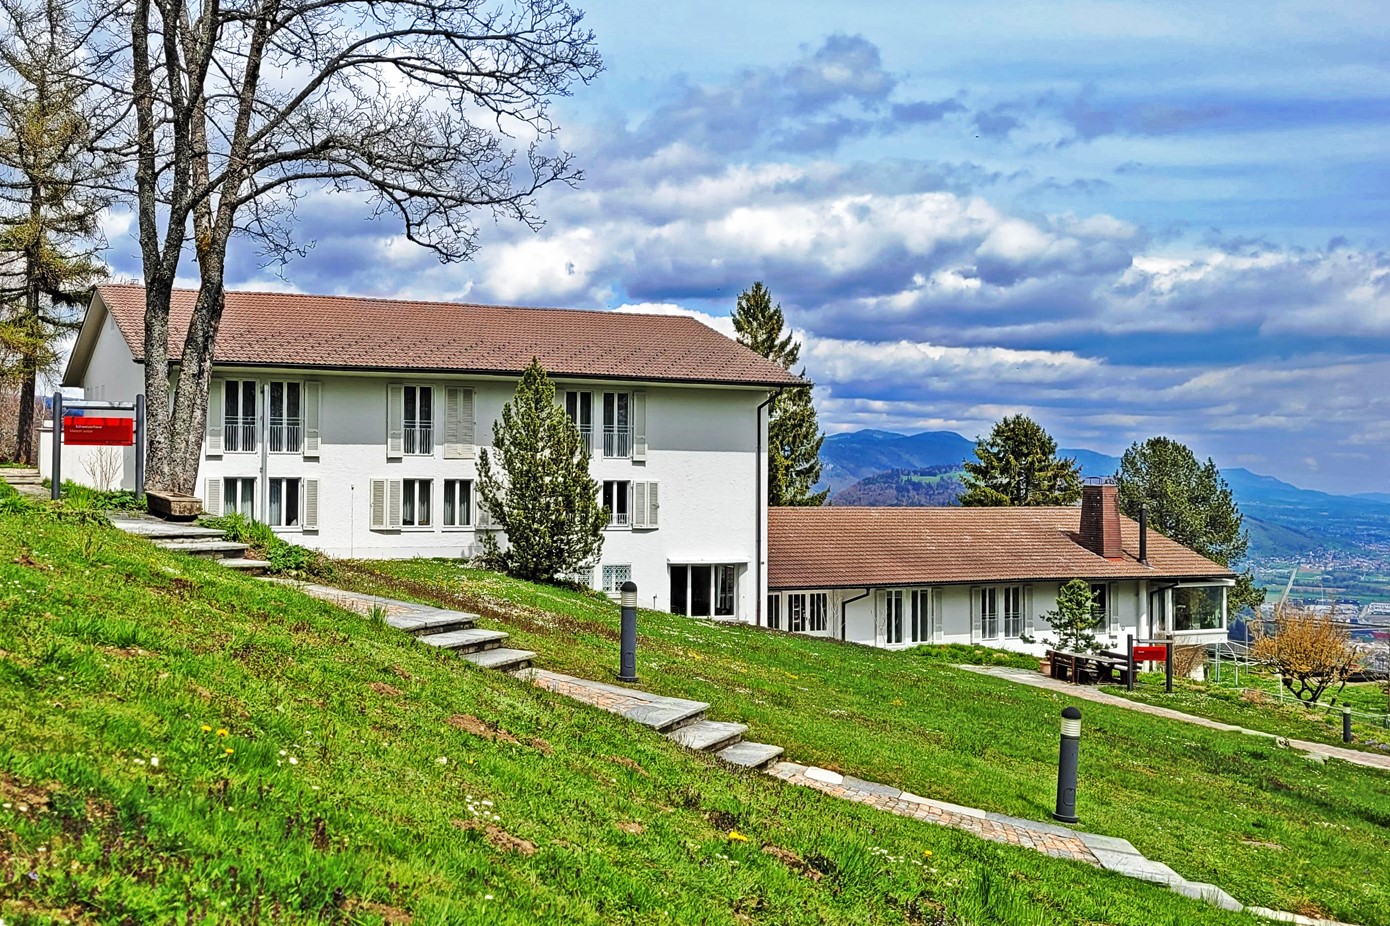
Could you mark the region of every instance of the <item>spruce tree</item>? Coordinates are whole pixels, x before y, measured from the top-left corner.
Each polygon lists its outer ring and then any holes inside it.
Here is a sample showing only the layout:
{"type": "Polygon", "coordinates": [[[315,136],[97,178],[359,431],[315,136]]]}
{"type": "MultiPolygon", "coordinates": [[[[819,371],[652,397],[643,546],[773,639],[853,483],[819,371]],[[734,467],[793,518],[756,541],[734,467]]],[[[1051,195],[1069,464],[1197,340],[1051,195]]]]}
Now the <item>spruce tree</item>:
{"type": "Polygon", "coordinates": [[[1082,491],[1080,470],[1074,459],[1057,457],[1057,443],[1040,425],[1024,415],[1007,416],[996,424],[987,438],[978,439],[974,452],[977,461],[963,463],[965,490],[959,500],[961,505],[975,507],[1072,505],[1080,499],[1082,491]]]}
{"type": "MultiPolygon", "coordinates": [[[[817,414],[812,401],[812,386],[785,389],[775,397],[768,410],[768,499],[771,506],[818,506],[824,503],[830,491],[812,492],[813,487],[820,479],[822,466],[818,456],[825,436],[819,430],[817,414]]],[[[788,370],[798,363],[801,346],[785,328],[785,320],[780,304],[774,304],[768,289],[759,281],[739,295],[733,319],[739,342],[788,370]]]]}
{"type": "Polygon", "coordinates": [[[492,533],[484,537],[485,558],[517,578],[552,583],[593,567],[599,557],[610,512],[598,503],[598,485],[589,473],[590,456],[576,425],[555,400],[555,389],[538,360],[533,359],[493,428],[491,453],[485,447],[479,454],[477,488],[480,504],[485,506],[495,525],[506,533],[509,546],[503,551],[492,533]]]}

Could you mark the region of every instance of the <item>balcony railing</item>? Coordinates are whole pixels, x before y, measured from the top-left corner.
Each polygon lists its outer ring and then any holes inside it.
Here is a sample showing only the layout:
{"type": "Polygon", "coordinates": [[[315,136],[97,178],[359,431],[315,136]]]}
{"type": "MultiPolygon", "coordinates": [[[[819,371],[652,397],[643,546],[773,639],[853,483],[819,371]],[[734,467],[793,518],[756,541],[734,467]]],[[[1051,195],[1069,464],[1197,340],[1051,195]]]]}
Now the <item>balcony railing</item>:
{"type": "Polygon", "coordinates": [[[272,419],[269,429],[269,451],[273,453],[297,453],[301,452],[303,431],[302,423],[297,420],[272,419]]]}
{"type": "Polygon", "coordinates": [[[256,433],[256,416],[248,417],[228,417],[224,419],[224,431],[223,440],[225,452],[254,452],[257,446],[256,433]]]}
{"type": "Polygon", "coordinates": [[[586,451],[592,455],[594,449],[593,438],[593,429],[591,425],[577,425],[580,437],[580,444],[586,451]]]}
{"type": "Polygon", "coordinates": [[[603,432],[604,456],[612,458],[630,458],[633,438],[633,432],[631,428],[625,428],[605,426],[603,432]]]}
{"type": "Polygon", "coordinates": [[[428,455],[433,453],[433,430],[431,425],[422,426],[407,426],[403,428],[404,454],[419,454],[428,455]]]}
{"type": "Polygon", "coordinates": [[[611,511],[610,526],[628,526],[629,522],[629,516],[627,512],[611,511]]]}

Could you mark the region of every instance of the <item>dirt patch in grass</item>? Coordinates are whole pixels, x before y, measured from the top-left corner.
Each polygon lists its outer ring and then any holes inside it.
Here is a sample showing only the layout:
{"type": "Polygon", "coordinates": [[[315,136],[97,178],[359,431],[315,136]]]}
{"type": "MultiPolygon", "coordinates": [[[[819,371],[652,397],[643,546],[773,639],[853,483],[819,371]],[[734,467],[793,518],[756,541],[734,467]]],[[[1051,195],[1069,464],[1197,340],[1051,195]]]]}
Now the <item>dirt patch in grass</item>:
{"type": "Polygon", "coordinates": [[[637,762],[627,757],[611,755],[606,757],[608,760],[629,768],[644,776],[650,774],[637,762]]]}
{"type": "Polygon", "coordinates": [[[621,831],[633,835],[637,835],[645,832],[645,827],[640,823],[633,821],[624,821],[616,824],[617,828],[621,831]]]}
{"type": "Polygon", "coordinates": [[[763,845],[762,851],[780,861],[790,869],[796,872],[803,874],[814,881],[819,881],[823,876],[822,872],[813,867],[793,852],[771,844],[763,845]]]}
{"type": "Polygon", "coordinates": [[[412,915],[408,912],[397,907],[375,902],[355,901],[348,904],[344,911],[350,914],[359,911],[379,916],[387,926],[409,926],[413,921],[412,915]]]}
{"type": "Polygon", "coordinates": [[[456,728],[490,741],[495,740],[515,744],[519,742],[515,737],[503,730],[492,727],[473,715],[456,714],[447,719],[447,723],[456,728]]]}
{"type": "Polygon", "coordinates": [[[390,697],[397,697],[402,694],[401,690],[391,685],[380,682],[375,682],[370,684],[370,689],[376,693],[390,697]]]}
{"type": "Polygon", "coordinates": [[[539,737],[529,737],[528,744],[539,751],[544,755],[548,756],[553,753],[553,748],[549,742],[539,737]]]}
{"type": "Polygon", "coordinates": [[[50,796],[58,788],[51,786],[42,788],[24,785],[16,779],[0,771],[0,803],[7,805],[5,809],[25,815],[41,813],[48,809],[50,796]]]}
{"type": "Polygon", "coordinates": [[[525,856],[532,856],[538,851],[534,843],[509,833],[501,827],[491,824],[485,824],[479,821],[467,821],[459,819],[453,819],[450,824],[460,829],[467,831],[482,829],[488,842],[496,848],[505,852],[516,852],[525,856]]]}

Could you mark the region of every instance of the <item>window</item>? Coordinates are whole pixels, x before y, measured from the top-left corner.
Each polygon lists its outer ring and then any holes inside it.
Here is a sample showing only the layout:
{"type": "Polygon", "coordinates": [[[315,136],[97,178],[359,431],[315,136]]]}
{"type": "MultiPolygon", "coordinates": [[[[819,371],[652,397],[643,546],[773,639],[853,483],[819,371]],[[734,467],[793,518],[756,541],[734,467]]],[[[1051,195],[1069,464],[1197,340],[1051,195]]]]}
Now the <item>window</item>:
{"type": "Polygon", "coordinates": [[[224,395],[223,444],[225,452],[253,452],[257,449],[256,432],[256,382],[247,380],[226,380],[224,384],[224,395]]]}
{"type": "Polygon", "coordinates": [[[603,397],[603,426],[604,456],[612,458],[625,458],[631,456],[632,431],[631,424],[630,407],[631,395],[625,392],[604,392],[603,397]]]}
{"type": "Polygon", "coordinates": [[[788,631],[804,634],[806,628],[807,595],[803,594],[789,594],[787,598],[788,610],[788,631]]]}
{"type": "Polygon", "coordinates": [[[827,628],[828,598],[827,593],[814,593],[809,596],[809,633],[825,633],[827,628]]]}
{"type": "Polygon", "coordinates": [[[273,478],[268,481],[269,498],[268,503],[268,524],[273,527],[300,527],[301,501],[301,479],[273,478]]]}
{"type": "Polygon", "coordinates": [[[404,527],[427,527],[432,525],[430,508],[431,492],[431,480],[407,479],[402,484],[403,491],[402,495],[400,524],[404,527]]]}
{"type": "Polygon", "coordinates": [[[1219,630],[1224,626],[1224,611],[1225,589],[1219,586],[1202,586],[1198,587],[1181,587],[1172,589],[1173,617],[1174,631],[1219,630]]]}
{"type": "Polygon", "coordinates": [[[302,404],[301,383],[273,381],[269,383],[269,451],[275,453],[300,453],[302,446],[302,404]]]}
{"type": "Polygon", "coordinates": [[[721,616],[734,616],[737,612],[737,585],[740,566],[736,564],[692,564],[669,566],[671,613],[698,617],[721,616]]]}
{"type": "Polygon", "coordinates": [[[603,592],[615,595],[620,593],[622,584],[631,580],[631,565],[626,563],[621,565],[606,565],[602,566],[603,592]]]}
{"type": "Polygon", "coordinates": [[[780,629],[781,622],[780,617],[781,595],[772,594],[767,597],[767,626],[772,629],[780,629]]]}
{"type": "Polygon", "coordinates": [[[472,480],[444,480],[442,522],[444,527],[466,527],[472,525],[472,480]]]}
{"type": "Polygon", "coordinates": [[[998,588],[984,588],[979,591],[979,608],[978,621],[981,639],[988,640],[998,639],[999,633],[998,588]]]}
{"type": "Polygon", "coordinates": [[[602,487],[602,503],[610,512],[610,526],[626,527],[630,525],[629,510],[630,486],[629,481],[604,481],[602,487]]]}
{"type": "Polygon", "coordinates": [[[433,387],[408,385],[403,387],[403,430],[404,454],[421,455],[431,455],[433,451],[433,387]]]}
{"type": "Polygon", "coordinates": [[[927,590],[913,590],[911,594],[911,643],[929,642],[931,636],[930,617],[931,591],[927,590]]]}
{"type": "Polygon", "coordinates": [[[593,449],[593,393],[570,391],[566,393],[566,411],[579,430],[582,444],[592,455],[593,449]]]}
{"type": "Polygon", "coordinates": [[[903,602],[903,592],[899,590],[892,590],[884,592],[885,642],[889,645],[900,644],[904,642],[903,602]]]}
{"type": "Polygon", "coordinates": [[[1022,586],[1012,586],[1002,589],[1004,626],[1003,633],[1006,638],[1017,638],[1024,634],[1024,590],[1022,586]]]}
{"type": "Polygon", "coordinates": [[[252,477],[236,477],[223,479],[222,515],[237,513],[252,519],[256,518],[254,502],[256,480],[252,477]]]}

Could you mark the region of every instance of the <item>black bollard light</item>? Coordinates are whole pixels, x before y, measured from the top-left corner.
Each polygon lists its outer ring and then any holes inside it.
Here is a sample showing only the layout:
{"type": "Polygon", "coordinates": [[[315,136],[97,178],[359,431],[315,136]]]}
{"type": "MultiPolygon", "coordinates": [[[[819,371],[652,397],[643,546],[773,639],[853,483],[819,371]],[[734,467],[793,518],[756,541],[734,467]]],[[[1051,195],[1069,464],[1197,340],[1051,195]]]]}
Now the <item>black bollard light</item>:
{"type": "Polygon", "coordinates": [[[1352,726],[1352,716],[1350,706],[1344,706],[1342,717],[1342,737],[1344,743],[1349,743],[1353,741],[1352,726]]]}
{"type": "Polygon", "coordinates": [[[617,677],[619,681],[634,682],[638,681],[635,670],[636,646],[636,623],[637,585],[630,580],[623,583],[620,588],[621,596],[621,619],[620,672],[617,677]]]}
{"type": "Polygon", "coordinates": [[[1068,706],[1062,712],[1059,763],[1057,786],[1056,807],[1053,817],[1059,821],[1072,824],[1079,822],[1076,812],[1076,793],[1081,722],[1081,712],[1074,706],[1068,706]]]}

